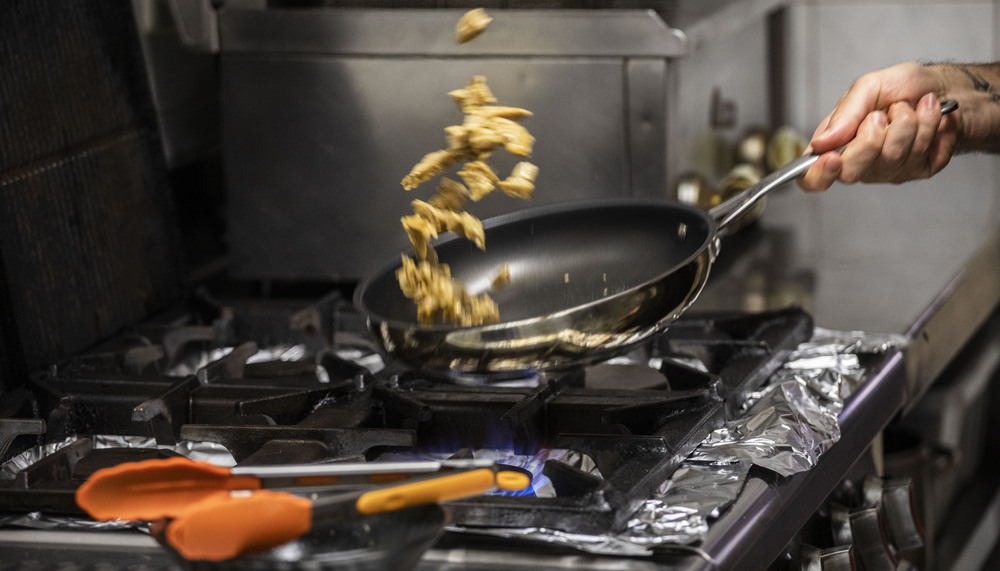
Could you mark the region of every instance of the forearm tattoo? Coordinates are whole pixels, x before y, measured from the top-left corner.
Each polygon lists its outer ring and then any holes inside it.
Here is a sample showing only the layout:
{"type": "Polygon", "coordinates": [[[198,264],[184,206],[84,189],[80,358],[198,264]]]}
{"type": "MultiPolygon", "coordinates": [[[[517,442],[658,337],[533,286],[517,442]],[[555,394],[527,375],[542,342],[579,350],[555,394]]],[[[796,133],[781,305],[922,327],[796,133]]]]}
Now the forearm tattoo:
{"type": "Polygon", "coordinates": [[[974,90],[980,92],[987,94],[993,103],[1000,104],[1000,95],[993,86],[980,72],[971,70],[965,66],[960,66],[959,69],[968,76],[972,82],[974,90]]]}

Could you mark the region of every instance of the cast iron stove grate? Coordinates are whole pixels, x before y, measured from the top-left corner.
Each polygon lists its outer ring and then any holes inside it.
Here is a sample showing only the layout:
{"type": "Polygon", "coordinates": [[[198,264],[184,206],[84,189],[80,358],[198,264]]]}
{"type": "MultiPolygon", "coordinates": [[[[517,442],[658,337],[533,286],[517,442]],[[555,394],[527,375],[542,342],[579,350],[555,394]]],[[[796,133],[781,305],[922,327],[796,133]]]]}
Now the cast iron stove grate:
{"type": "Polygon", "coordinates": [[[37,374],[26,389],[0,402],[0,443],[9,443],[20,434],[33,434],[42,445],[76,437],[76,441],[20,470],[13,479],[0,480],[0,503],[6,511],[80,515],[72,493],[97,468],[122,462],[175,454],[169,447],[181,442],[211,442],[223,445],[238,464],[308,463],[469,454],[469,450],[506,450],[524,456],[550,449],[569,450],[592,459],[596,473],[559,460],[546,460],[539,475],[550,479],[554,496],[483,496],[450,504],[454,523],[473,526],[545,527],[583,533],[614,531],[660,486],[698,443],[738,408],[748,393],[759,386],[812,331],[812,319],[798,308],[751,315],[686,316],[639,350],[638,367],[656,369],[652,380],[632,381],[637,363],[603,363],[599,382],[591,367],[545,375],[533,386],[467,385],[445,383],[393,363],[376,373],[359,364],[369,361],[343,358],[339,341],[363,339],[362,322],[346,301],[333,294],[315,301],[284,304],[217,303],[203,323],[146,328],[146,342],[86,355],[62,367],[37,374]],[[229,351],[187,374],[170,374],[157,364],[193,344],[211,349],[228,345],[229,351]],[[251,362],[261,343],[293,343],[308,347],[303,360],[251,362]],[[97,434],[154,440],[160,449],[95,447],[97,434]],[[689,364],[692,359],[704,364],[704,369],[689,364]]]}

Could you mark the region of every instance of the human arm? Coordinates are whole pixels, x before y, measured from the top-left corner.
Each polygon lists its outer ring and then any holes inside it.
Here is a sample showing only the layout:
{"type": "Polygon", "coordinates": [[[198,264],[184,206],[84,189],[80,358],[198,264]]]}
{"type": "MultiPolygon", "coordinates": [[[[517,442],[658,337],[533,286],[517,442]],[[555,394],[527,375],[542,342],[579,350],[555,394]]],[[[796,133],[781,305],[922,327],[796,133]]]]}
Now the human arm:
{"type": "Polygon", "coordinates": [[[827,190],[837,180],[845,183],[866,182],[885,182],[898,183],[932,176],[944,168],[956,152],[1000,152],[1000,64],[932,64],[904,63],[863,75],[855,82],[817,128],[810,143],[810,149],[821,156],[799,181],[801,188],[811,191],[827,190]],[[958,100],[959,110],[942,117],[939,102],[946,99],[958,100]]]}

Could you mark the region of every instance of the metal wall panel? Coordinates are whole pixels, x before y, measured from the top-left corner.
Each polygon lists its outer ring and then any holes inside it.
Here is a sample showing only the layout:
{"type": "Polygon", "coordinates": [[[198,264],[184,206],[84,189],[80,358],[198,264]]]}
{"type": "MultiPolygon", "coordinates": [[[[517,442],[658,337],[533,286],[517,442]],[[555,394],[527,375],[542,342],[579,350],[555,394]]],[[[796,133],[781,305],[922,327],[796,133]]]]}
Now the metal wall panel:
{"type": "MultiPolygon", "coordinates": [[[[683,37],[648,11],[593,12],[501,12],[486,33],[466,46],[456,46],[452,33],[460,11],[227,11],[221,14],[223,141],[226,170],[228,233],[233,274],[254,279],[359,279],[408,246],[398,218],[412,212],[409,201],[433,194],[434,181],[407,194],[399,182],[424,154],[445,147],[444,127],[462,122],[462,114],[447,93],[466,84],[474,75],[484,75],[500,104],[527,108],[535,114],[523,123],[537,139],[531,161],[541,168],[533,204],[603,196],[666,195],[666,96],[668,59],[683,51],[683,37]]],[[[524,202],[495,193],[467,210],[482,218],[525,207],[524,202]]],[[[503,177],[516,160],[498,150],[492,163],[503,177]]]]}

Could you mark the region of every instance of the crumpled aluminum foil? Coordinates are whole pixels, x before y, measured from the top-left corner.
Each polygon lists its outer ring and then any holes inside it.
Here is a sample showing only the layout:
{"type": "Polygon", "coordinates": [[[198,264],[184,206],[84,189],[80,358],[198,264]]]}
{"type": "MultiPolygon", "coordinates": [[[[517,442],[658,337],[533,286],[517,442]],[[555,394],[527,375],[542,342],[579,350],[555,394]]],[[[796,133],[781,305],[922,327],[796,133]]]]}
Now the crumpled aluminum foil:
{"type": "Polygon", "coordinates": [[[804,379],[794,378],[770,386],[758,396],[754,405],[740,418],[712,432],[689,458],[693,460],[713,464],[729,465],[734,457],[768,469],[784,476],[789,476],[813,467],[821,454],[839,439],[840,433],[837,417],[842,407],[842,400],[829,400],[814,391],[804,379]]]}
{"type": "MultiPolygon", "coordinates": [[[[171,447],[158,446],[154,439],[146,437],[119,435],[96,435],[91,438],[93,449],[112,448],[131,448],[150,449],[163,448],[193,459],[208,461],[214,464],[230,467],[236,464],[229,451],[217,443],[196,441],[183,441],[171,447]]],[[[37,512],[0,516],[0,527],[9,526],[45,530],[86,530],[90,531],[132,529],[148,531],[149,526],[146,522],[112,521],[97,521],[87,518],[54,515],[37,512]]],[[[78,441],[78,437],[69,437],[59,442],[51,443],[28,449],[0,465],[0,480],[14,480],[19,472],[40,460],[78,441]]]]}
{"type": "MultiPolygon", "coordinates": [[[[194,353],[170,367],[163,373],[167,376],[182,376],[195,375],[201,369],[214,362],[232,353],[235,347],[228,346],[214,348],[194,353]]],[[[246,360],[247,364],[272,361],[300,361],[310,356],[308,347],[303,344],[279,344],[260,348],[246,360]]]]}
{"type": "Polygon", "coordinates": [[[813,467],[821,455],[839,440],[840,432],[838,420],[844,401],[864,380],[865,372],[859,355],[879,353],[905,345],[905,337],[893,335],[869,335],[859,332],[838,332],[817,327],[811,340],[801,344],[789,357],[783,367],[774,373],[762,389],[749,396],[739,417],[712,433],[690,458],[699,461],[727,465],[734,458],[747,461],[786,477],[813,467]]]}
{"type": "Polygon", "coordinates": [[[636,557],[649,555],[648,549],[629,540],[611,535],[602,535],[580,534],[545,528],[468,528],[457,526],[449,526],[447,531],[469,535],[477,535],[510,539],[520,539],[567,547],[589,553],[604,555],[629,556],[636,557]]]}
{"type": "Polygon", "coordinates": [[[845,332],[816,328],[812,338],[798,347],[760,390],[750,395],[740,415],[712,433],[630,519],[624,531],[613,536],[584,536],[537,528],[518,530],[480,530],[476,532],[570,546],[586,552],[613,555],[647,555],[649,546],[674,545],[691,547],[701,542],[713,521],[737,499],[753,464],[786,476],[810,469],[840,437],[838,417],[845,400],[866,377],[859,355],[881,353],[904,347],[907,340],[902,336],[845,332]],[[627,545],[643,548],[636,551],[627,545]]]}
{"type": "Polygon", "coordinates": [[[722,508],[735,501],[745,481],[750,466],[747,462],[737,461],[723,467],[690,460],[674,472],[672,476],[650,500],[631,518],[623,535],[629,541],[640,545],[689,544],[702,537],[708,531],[709,521],[720,516],[722,508]]]}
{"type": "Polygon", "coordinates": [[[99,521],[83,518],[76,518],[46,514],[39,512],[32,512],[25,514],[17,514],[0,517],[0,527],[16,527],[40,530],[54,530],[107,531],[136,530],[148,533],[149,524],[145,522],[115,520],[107,521],[99,521]]]}
{"type": "MultiPolygon", "coordinates": [[[[0,480],[13,480],[19,472],[48,456],[80,440],[76,437],[70,437],[61,441],[33,447],[13,457],[0,466],[0,480]]],[[[92,444],[95,449],[106,448],[156,448],[156,442],[151,438],[145,437],[118,435],[99,435],[92,438],[92,444]]]]}
{"type": "MultiPolygon", "coordinates": [[[[233,467],[236,463],[229,451],[223,446],[217,443],[201,441],[182,441],[172,446],[160,446],[153,438],[139,436],[117,435],[96,435],[91,437],[93,449],[116,448],[160,449],[169,450],[189,458],[206,461],[220,466],[233,467]]],[[[75,435],[61,441],[34,447],[24,451],[0,465],[0,480],[14,480],[19,472],[28,467],[79,440],[75,435]]]]}

